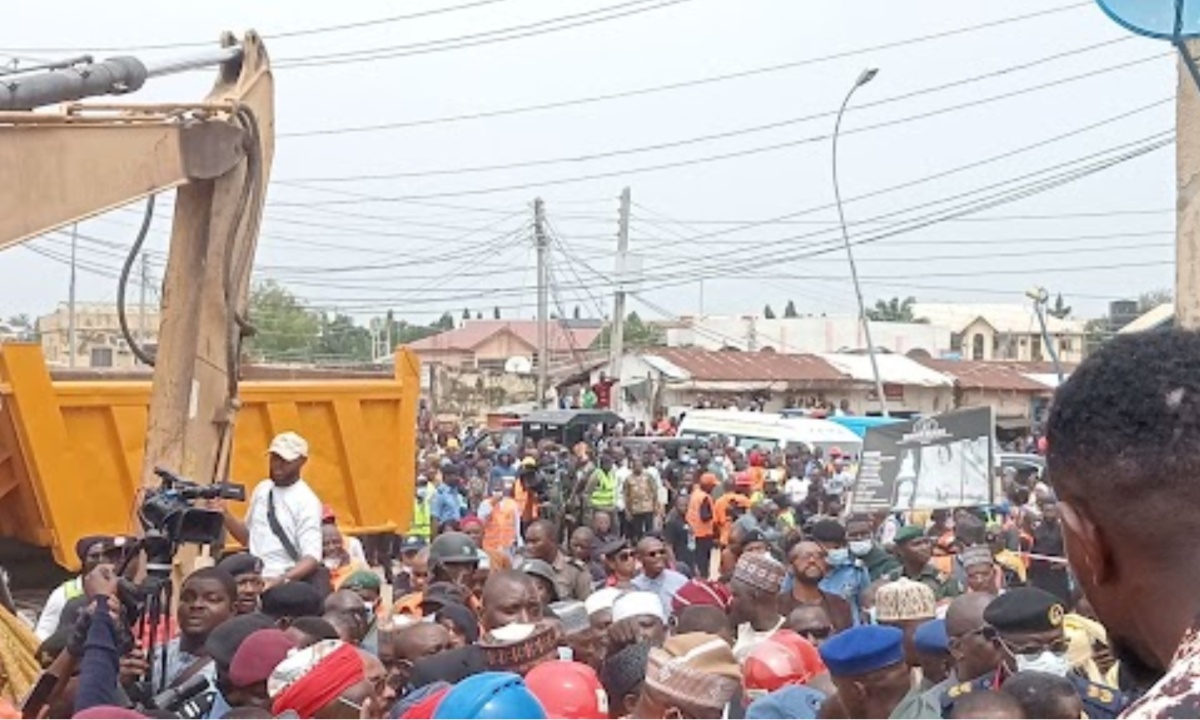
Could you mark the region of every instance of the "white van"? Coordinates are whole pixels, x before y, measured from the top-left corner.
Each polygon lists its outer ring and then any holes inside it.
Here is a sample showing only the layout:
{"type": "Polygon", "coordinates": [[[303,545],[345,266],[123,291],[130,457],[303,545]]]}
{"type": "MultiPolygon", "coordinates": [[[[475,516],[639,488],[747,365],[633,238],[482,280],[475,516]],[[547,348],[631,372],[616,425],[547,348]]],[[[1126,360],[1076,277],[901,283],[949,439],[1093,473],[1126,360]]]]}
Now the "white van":
{"type": "Polygon", "coordinates": [[[857,434],[843,426],[826,420],[800,417],[784,417],[780,414],[726,410],[690,410],[684,415],[676,436],[688,438],[706,438],[719,435],[728,438],[737,446],[747,450],[757,445],[763,449],[806,448],[809,452],[819,447],[825,454],[836,446],[843,454],[857,457],[861,452],[862,440],[857,434]]]}

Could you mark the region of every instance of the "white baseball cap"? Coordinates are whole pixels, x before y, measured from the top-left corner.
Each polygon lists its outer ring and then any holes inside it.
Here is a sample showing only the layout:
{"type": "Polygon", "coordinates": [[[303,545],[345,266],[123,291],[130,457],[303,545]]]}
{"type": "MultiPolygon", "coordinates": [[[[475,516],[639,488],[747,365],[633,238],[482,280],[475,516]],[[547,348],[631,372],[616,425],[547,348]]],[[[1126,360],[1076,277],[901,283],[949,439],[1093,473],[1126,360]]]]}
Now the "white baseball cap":
{"type": "Polygon", "coordinates": [[[307,458],[309,453],[308,442],[297,433],[288,431],[277,435],[270,444],[268,452],[279,456],[284,460],[290,462],[302,457],[307,458]]]}

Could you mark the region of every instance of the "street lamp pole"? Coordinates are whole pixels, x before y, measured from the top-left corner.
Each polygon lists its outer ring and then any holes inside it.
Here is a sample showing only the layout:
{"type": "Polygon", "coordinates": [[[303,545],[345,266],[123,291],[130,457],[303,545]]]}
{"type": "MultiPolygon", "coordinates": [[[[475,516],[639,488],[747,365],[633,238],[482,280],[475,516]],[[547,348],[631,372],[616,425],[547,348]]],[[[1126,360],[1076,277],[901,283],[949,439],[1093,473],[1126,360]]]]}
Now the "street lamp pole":
{"type": "Polygon", "coordinates": [[[881,415],[885,417],[889,416],[885,394],[876,356],[876,349],[872,339],[870,327],[845,218],[840,191],[838,175],[838,143],[841,123],[844,112],[856,90],[871,81],[878,74],[878,69],[868,68],[861,73],[846,95],[837,115],[832,141],[832,175],[836,202],[844,243],[857,299],[860,320],[866,341],[881,415]]]}

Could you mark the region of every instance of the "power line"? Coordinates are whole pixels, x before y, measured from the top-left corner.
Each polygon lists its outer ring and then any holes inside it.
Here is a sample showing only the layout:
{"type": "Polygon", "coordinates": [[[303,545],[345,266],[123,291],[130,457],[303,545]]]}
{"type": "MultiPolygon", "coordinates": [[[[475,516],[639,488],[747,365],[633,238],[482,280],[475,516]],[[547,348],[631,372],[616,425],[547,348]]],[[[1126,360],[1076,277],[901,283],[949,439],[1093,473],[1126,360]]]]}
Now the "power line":
{"type": "MultiPolygon", "coordinates": [[[[622,156],[672,149],[764,132],[835,116],[838,110],[834,109],[759,125],[654,144],[576,155],[476,166],[340,176],[290,178],[293,183],[336,183],[459,175],[553,165],[582,163],[622,156]]],[[[865,132],[926,118],[1050,88],[1066,83],[1124,69],[1160,57],[1156,55],[1144,59],[1097,70],[987,98],[979,98],[933,111],[857,128],[853,132],[865,132]]],[[[852,109],[858,111],[977,82],[1007,74],[1065,56],[1095,50],[1100,46],[1091,45],[1081,49],[998,71],[914,91],[857,106],[852,109]]],[[[798,144],[829,139],[823,134],[815,137],[794,141],[798,144]]],[[[1168,101],[1164,100],[1143,109],[1149,109],[1168,101]]]]}
{"type": "Polygon", "coordinates": [[[418,43],[380,48],[281,59],[274,67],[278,69],[288,69],[310,67],[326,67],[350,63],[369,62],[464,49],[507,42],[595,24],[652,11],[692,1],[688,0],[629,0],[622,3],[589,11],[507,28],[418,43]],[[647,7],[646,3],[657,3],[647,7]]]}
{"type": "MultiPolygon", "coordinates": [[[[1090,212],[1042,214],[1029,214],[958,218],[950,222],[968,222],[981,223],[1019,221],[1074,220],[1084,218],[1103,218],[1152,215],[1163,216],[1176,212],[1172,207],[1163,209],[1121,210],[1090,212]]],[[[760,221],[741,219],[690,219],[682,220],[668,216],[634,201],[634,206],[667,221],[684,227],[702,225],[743,225],[760,221]]],[[[836,225],[836,220],[812,220],[790,219],[761,224],[780,225],[836,225]]],[[[880,221],[859,221],[855,224],[867,224],[880,221]]],[[[646,222],[655,225],[652,221],[642,218],[641,222],[646,222]]]]}
{"type": "MultiPolygon", "coordinates": [[[[316,27],[263,35],[265,39],[274,40],[315,35],[381,25],[456,12],[507,1],[508,0],[476,0],[467,3],[424,11],[363,21],[316,27]]],[[[127,52],[139,50],[161,50],[196,47],[212,47],[215,43],[211,40],[152,44],[116,46],[98,46],[87,48],[90,52],[127,52]]],[[[83,48],[77,47],[41,47],[39,48],[14,48],[0,51],[6,54],[13,52],[44,52],[48,53],[67,52],[80,52],[83,48]]]]}
{"type": "Polygon", "coordinates": [[[1091,6],[1090,1],[1066,5],[942,32],[795,61],[703,78],[587,97],[518,107],[432,118],[361,126],[307,130],[277,134],[277,138],[293,138],[323,135],[368,132],[386,129],[396,129],[426,125],[466,121],[549,110],[672,91],[782,71],[883,50],[901,47],[1043,17],[1053,14],[1091,6]]]}

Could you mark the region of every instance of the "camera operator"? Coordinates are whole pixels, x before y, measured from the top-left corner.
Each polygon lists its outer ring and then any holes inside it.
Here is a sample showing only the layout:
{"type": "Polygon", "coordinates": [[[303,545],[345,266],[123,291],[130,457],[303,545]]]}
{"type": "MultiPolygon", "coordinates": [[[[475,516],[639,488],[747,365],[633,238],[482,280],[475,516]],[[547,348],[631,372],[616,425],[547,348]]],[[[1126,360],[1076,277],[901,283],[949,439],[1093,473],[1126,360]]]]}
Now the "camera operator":
{"type": "Polygon", "coordinates": [[[99,563],[83,579],[83,591],[89,599],[87,608],[81,616],[87,624],[78,664],[78,685],[75,693],[74,712],[78,713],[91,707],[120,705],[122,700],[118,690],[119,659],[122,647],[121,630],[123,619],[120,613],[121,605],[118,599],[119,576],[113,565],[99,563]]]}
{"type": "Polygon", "coordinates": [[[307,442],[295,432],[285,432],[275,437],[269,448],[269,479],[260,482],[253,491],[244,522],[225,510],[225,525],[230,534],[263,562],[263,575],[267,588],[289,581],[306,581],[316,585],[323,595],[328,593],[328,574],[321,574],[322,542],[322,506],[320,500],[300,475],[310,453],[307,442]]]}

